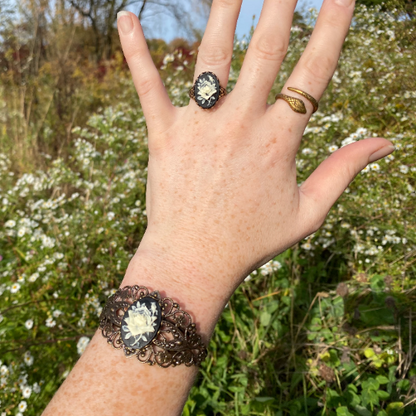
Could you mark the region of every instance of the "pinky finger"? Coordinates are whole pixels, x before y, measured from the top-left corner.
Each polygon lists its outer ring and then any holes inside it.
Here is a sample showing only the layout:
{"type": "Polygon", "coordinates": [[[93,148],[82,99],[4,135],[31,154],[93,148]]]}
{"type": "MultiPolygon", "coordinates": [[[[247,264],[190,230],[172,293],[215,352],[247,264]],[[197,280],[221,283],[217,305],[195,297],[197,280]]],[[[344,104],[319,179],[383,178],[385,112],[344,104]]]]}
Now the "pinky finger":
{"type": "Polygon", "coordinates": [[[149,129],[155,129],[159,131],[164,131],[173,123],[174,113],[174,108],[168,96],[157,69],[154,64],[146,43],[142,28],[138,18],[132,13],[125,11],[120,11],[117,16],[117,24],[119,32],[122,49],[132,75],[133,81],[137,91],[149,129]]]}

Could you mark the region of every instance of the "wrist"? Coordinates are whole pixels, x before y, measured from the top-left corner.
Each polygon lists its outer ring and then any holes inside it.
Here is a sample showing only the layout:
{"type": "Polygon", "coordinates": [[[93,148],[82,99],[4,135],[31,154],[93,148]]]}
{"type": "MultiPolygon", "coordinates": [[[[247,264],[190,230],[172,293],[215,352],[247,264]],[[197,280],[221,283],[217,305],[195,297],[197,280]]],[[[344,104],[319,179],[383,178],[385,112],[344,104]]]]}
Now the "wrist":
{"type": "Polygon", "coordinates": [[[189,313],[192,318],[205,342],[209,340],[220,315],[229,299],[235,289],[224,287],[228,279],[221,279],[221,271],[209,265],[202,259],[192,259],[184,255],[179,256],[169,252],[150,249],[142,245],[131,260],[120,287],[139,285],[145,286],[152,290],[158,290],[162,296],[171,298],[180,305],[181,309],[189,313]],[[222,286],[216,283],[219,278],[224,282],[222,286]]]}

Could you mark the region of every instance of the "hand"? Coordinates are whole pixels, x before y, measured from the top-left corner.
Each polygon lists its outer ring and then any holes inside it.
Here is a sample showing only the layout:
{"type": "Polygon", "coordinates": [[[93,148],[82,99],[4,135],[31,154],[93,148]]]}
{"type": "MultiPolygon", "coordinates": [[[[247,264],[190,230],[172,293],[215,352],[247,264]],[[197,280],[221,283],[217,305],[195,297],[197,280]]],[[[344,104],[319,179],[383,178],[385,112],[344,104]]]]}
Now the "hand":
{"type": "MultiPolygon", "coordinates": [[[[130,33],[120,34],[122,45],[143,109],[149,129],[149,155],[147,202],[148,227],[137,254],[151,253],[151,257],[178,271],[173,277],[202,296],[222,293],[224,303],[248,273],[319,228],[331,207],[358,172],[371,162],[392,152],[391,142],[380,138],[373,138],[351,144],[334,152],[299,188],[296,179],[295,156],[299,148],[303,133],[312,112],[312,105],[303,98],[308,112],[304,115],[293,112],[286,102],[279,100],[274,105],[267,105],[266,101],[288,47],[291,24],[296,1],[265,0],[261,16],[245,58],[235,89],[209,110],[203,110],[193,101],[186,107],[176,108],[171,104],[158,73],[151,59],[138,19],[131,14],[133,28],[130,33]]],[[[319,100],[334,72],[353,14],[354,4],[353,0],[325,0],[312,36],[304,53],[282,91],[286,94],[302,98],[286,88],[293,87],[303,90],[319,100]]],[[[227,85],[232,53],[235,28],[242,0],[214,0],[207,28],[199,51],[194,79],[202,72],[211,71],[217,75],[223,88],[227,85]]]]}

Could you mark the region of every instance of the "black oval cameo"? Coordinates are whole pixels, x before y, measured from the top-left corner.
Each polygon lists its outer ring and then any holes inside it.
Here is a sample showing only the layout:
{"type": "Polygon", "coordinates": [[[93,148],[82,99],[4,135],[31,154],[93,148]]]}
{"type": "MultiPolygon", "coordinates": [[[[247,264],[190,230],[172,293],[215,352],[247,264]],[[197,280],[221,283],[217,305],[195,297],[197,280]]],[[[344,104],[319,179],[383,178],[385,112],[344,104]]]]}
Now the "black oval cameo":
{"type": "Polygon", "coordinates": [[[125,313],[121,323],[121,336],[124,343],[127,347],[134,349],[139,349],[144,347],[150,343],[156,335],[161,323],[161,309],[157,300],[149,297],[145,297],[138,300],[131,305],[125,313]]]}
{"type": "Polygon", "coordinates": [[[219,99],[220,91],[220,86],[219,81],[216,75],[211,72],[205,72],[200,74],[195,83],[194,88],[194,94],[196,103],[203,109],[208,109],[214,106],[219,99]]]}

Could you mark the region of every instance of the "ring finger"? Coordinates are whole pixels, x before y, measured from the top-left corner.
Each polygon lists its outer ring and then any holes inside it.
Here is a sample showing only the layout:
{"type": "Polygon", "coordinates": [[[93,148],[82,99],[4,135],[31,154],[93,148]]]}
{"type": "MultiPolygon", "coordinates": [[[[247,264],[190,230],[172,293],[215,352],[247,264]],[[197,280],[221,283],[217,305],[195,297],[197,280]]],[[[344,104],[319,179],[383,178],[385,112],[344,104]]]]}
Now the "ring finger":
{"type": "Polygon", "coordinates": [[[242,0],[214,0],[212,6],[206,30],[201,44],[199,50],[194,76],[194,80],[203,72],[209,71],[215,73],[219,79],[221,86],[225,88],[228,82],[230,68],[233,50],[234,37],[237,21],[241,6],[242,0]]]}
{"type": "Polygon", "coordinates": [[[286,102],[279,100],[275,102],[277,103],[270,108],[271,113],[284,112],[290,119],[303,120],[305,123],[297,123],[300,129],[304,129],[313,110],[311,102],[295,92],[287,89],[290,87],[299,89],[311,95],[318,101],[323,94],[336,69],[341,50],[350,25],[354,9],[354,0],[325,0],[322,6],[317,22],[310,40],[303,54],[286,83],[282,91],[284,94],[303,100],[307,110],[307,116],[293,112],[286,102]]]}

